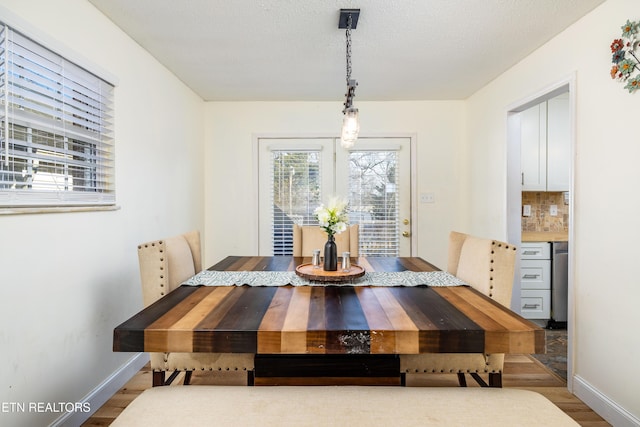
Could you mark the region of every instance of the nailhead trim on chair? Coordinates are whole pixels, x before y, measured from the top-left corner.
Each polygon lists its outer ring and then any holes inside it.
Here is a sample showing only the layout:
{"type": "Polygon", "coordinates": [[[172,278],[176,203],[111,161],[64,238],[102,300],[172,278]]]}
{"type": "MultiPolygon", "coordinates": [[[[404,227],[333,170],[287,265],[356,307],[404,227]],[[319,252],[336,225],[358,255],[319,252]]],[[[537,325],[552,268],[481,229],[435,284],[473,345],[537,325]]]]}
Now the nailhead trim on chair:
{"type": "MultiPolygon", "coordinates": [[[[164,249],[162,248],[163,242],[161,239],[158,243],[160,246],[159,253],[162,254],[164,253],[164,249]]],[[[159,284],[161,288],[165,288],[165,283],[163,282],[159,284]]],[[[164,274],[161,274],[160,279],[164,280],[165,279],[164,274]]],[[[160,262],[164,262],[164,259],[162,255],[161,254],[160,261],[160,262]]],[[[164,271],[164,267],[162,265],[159,270],[164,271]]],[[[161,295],[165,295],[165,292],[163,291],[162,290],[161,295]]]]}
{"type": "MultiPolygon", "coordinates": [[[[461,369],[457,371],[454,369],[448,371],[444,369],[427,369],[411,367],[405,367],[402,372],[410,375],[413,373],[417,374],[440,373],[445,374],[450,373],[467,374],[471,374],[475,375],[484,373],[489,374],[503,374],[502,366],[490,363],[490,354],[484,354],[485,360],[485,367],[477,369],[461,369]]],[[[495,279],[496,270],[494,267],[496,264],[496,256],[502,256],[505,250],[509,250],[518,251],[515,246],[502,243],[502,242],[491,240],[490,249],[489,282],[488,286],[489,290],[488,295],[490,298],[495,300],[495,279]]]]}

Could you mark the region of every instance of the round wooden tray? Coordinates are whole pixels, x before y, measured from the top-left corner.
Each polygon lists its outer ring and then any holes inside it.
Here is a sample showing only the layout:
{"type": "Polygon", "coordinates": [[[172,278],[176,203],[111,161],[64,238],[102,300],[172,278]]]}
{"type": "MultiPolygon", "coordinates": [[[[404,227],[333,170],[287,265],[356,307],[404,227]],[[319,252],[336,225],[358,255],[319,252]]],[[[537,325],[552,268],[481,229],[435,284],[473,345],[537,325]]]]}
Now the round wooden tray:
{"type": "Polygon", "coordinates": [[[339,265],[337,271],[326,271],[321,267],[316,269],[311,263],[298,265],[295,270],[297,275],[311,281],[326,282],[338,283],[343,282],[348,282],[363,276],[365,272],[364,268],[355,264],[351,264],[350,270],[347,272],[342,271],[339,265]]]}

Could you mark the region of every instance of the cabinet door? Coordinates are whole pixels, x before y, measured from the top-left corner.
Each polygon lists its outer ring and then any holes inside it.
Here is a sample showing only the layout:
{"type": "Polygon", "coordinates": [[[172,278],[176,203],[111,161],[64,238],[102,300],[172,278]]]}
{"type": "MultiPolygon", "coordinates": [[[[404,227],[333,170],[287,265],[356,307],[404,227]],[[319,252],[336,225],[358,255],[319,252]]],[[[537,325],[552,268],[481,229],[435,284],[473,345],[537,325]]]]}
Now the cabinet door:
{"type": "Polygon", "coordinates": [[[546,191],[546,171],[547,167],[546,162],[547,155],[546,132],[546,103],[542,103],[520,113],[521,115],[521,155],[522,189],[525,191],[546,191]]]}
{"type": "Polygon", "coordinates": [[[570,187],[570,132],[569,103],[568,94],[564,94],[552,99],[547,102],[547,191],[569,191],[570,187]]]}

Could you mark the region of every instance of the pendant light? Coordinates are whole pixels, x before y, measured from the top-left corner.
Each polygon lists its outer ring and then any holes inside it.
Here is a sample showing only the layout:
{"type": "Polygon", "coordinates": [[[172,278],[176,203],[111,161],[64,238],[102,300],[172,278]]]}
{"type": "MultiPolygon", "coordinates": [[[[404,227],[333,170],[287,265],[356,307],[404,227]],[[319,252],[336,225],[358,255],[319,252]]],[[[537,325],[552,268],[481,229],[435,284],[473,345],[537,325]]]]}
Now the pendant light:
{"type": "Polygon", "coordinates": [[[347,87],[346,98],[342,112],[344,116],[341,134],[341,146],[346,149],[352,148],[358,137],[360,126],[358,109],[353,106],[353,99],[355,96],[355,89],[357,85],[357,81],[351,78],[351,30],[356,28],[360,12],[360,9],[340,9],[339,29],[346,28],[346,79],[347,87]]]}

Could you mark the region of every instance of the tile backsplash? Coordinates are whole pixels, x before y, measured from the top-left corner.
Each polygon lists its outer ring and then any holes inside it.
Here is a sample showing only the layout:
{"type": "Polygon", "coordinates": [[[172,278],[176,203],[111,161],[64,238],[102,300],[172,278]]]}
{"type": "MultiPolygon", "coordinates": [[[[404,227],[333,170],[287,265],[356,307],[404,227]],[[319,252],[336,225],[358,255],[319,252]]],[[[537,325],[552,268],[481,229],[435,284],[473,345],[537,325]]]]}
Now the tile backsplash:
{"type": "Polygon", "coordinates": [[[522,192],[522,205],[531,205],[531,215],[527,217],[522,216],[522,231],[548,232],[559,231],[568,231],[569,219],[569,205],[564,202],[564,192],[522,192]],[[550,216],[550,210],[551,205],[557,205],[557,216],[550,216]]]}

